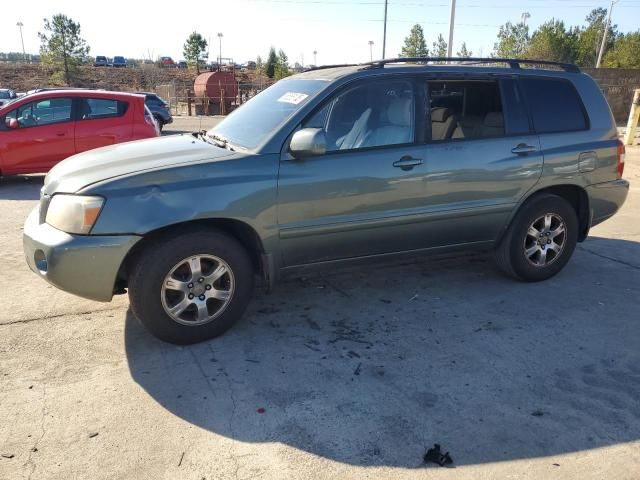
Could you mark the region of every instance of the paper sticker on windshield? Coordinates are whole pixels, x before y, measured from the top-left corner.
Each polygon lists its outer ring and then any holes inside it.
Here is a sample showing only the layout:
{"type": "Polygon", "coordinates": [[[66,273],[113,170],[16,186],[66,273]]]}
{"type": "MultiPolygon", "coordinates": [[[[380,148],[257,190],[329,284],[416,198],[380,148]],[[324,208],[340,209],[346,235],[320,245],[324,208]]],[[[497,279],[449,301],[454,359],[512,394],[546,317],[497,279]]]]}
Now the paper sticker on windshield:
{"type": "Polygon", "coordinates": [[[293,92],[288,92],[283,95],[276,101],[280,102],[289,103],[297,105],[303,101],[308,97],[308,94],[293,92]]]}

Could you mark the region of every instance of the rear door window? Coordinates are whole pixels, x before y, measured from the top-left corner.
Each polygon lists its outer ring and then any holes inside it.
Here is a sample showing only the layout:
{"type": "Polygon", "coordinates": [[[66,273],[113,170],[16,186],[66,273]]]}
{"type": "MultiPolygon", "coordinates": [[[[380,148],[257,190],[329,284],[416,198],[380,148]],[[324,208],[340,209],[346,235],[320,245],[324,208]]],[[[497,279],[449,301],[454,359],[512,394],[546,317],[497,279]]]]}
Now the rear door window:
{"type": "Polygon", "coordinates": [[[588,128],[587,119],[583,105],[573,85],[567,80],[557,79],[523,78],[521,82],[527,98],[531,113],[534,128],[537,133],[543,133],[566,132],[584,130],[588,128]]]}
{"type": "Polygon", "coordinates": [[[505,136],[505,119],[499,85],[496,80],[468,80],[452,79],[428,82],[430,113],[431,123],[430,128],[432,141],[469,140],[505,136]]]}
{"type": "Polygon", "coordinates": [[[506,131],[507,135],[517,135],[530,133],[529,117],[523,95],[518,86],[517,80],[513,79],[505,79],[501,81],[501,85],[504,103],[504,108],[506,120],[506,131]]]}
{"type": "Polygon", "coordinates": [[[84,98],[80,103],[80,108],[79,116],[81,120],[100,119],[123,116],[126,111],[129,103],[112,99],[84,98]]]}

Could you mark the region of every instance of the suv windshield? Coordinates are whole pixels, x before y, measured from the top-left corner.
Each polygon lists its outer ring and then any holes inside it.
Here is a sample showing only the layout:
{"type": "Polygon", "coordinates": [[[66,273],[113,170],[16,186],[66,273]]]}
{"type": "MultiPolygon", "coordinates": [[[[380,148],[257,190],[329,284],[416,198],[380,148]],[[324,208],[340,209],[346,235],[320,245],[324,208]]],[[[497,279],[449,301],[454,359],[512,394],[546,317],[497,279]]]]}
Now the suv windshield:
{"type": "Polygon", "coordinates": [[[310,100],[313,96],[330,84],[322,80],[297,80],[293,79],[281,81],[271,86],[234,111],[219,124],[208,132],[208,135],[225,139],[231,144],[248,149],[254,149],[265,141],[271,133],[310,100]]]}
{"type": "Polygon", "coordinates": [[[11,93],[10,91],[6,90],[0,90],[0,99],[8,99],[12,98],[10,93],[11,93]]]}

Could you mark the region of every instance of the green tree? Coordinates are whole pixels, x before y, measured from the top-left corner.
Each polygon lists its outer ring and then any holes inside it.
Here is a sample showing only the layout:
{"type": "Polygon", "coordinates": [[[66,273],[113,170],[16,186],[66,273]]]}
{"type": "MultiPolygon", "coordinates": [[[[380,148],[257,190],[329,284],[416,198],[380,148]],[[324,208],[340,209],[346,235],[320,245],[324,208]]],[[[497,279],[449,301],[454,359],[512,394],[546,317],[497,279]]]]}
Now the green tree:
{"type": "Polygon", "coordinates": [[[289,70],[288,57],[284,51],[281,48],[278,52],[276,68],[275,69],[275,78],[278,80],[283,78],[289,75],[289,70]]]}
{"type": "Polygon", "coordinates": [[[264,67],[263,61],[260,55],[258,55],[256,59],[256,70],[259,74],[260,73],[263,71],[263,67],[264,67]]]}
{"type": "Polygon", "coordinates": [[[567,31],[563,21],[552,19],[543,24],[535,31],[531,37],[526,54],[527,58],[533,59],[574,63],[576,55],[576,48],[578,37],[574,29],[567,31]]]}
{"type": "Polygon", "coordinates": [[[272,46],[270,49],[266,62],[264,65],[264,74],[270,78],[274,78],[276,70],[278,63],[278,57],[275,48],[272,46]]]}
{"type": "Polygon", "coordinates": [[[400,54],[401,57],[425,57],[429,55],[429,51],[425,41],[423,29],[419,24],[415,24],[411,29],[409,35],[405,38],[405,42],[400,54]]]}
{"type": "Polygon", "coordinates": [[[500,27],[498,34],[498,41],[494,45],[494,49],[493,56],[501,58],[519,58],[523,57],[527,49],[530,38],[529,35],[529,26],[522,22],[514,24],[507,22],[500,27]]]}
{"type": "Polygon", "coordinates": [[[202,35],[194,31],[189,36],[183,46],[183,54],[187,62],[192,65],[195,64],[197,73],[200,73],[199,67],[200,65],[200,60],[207,56],[206,50],[209,43],[202,37],[202,35]]]}
{"type": "Polygon", "coordinates": [[[620,35],[616,40],[612,49],[607,52],[602,62],[602,66],[616,68],[640,68],[640,29],[638,31],[620,35]]]}
{"type": "MultiPolygon", "coordinates": [[[[592,10],[585,19],[586,25],[584,28],[575,28],[579,38],[576,45],[576,63],[581,66],[588,67],[595,67],[607,19],[607,10],[603,8],[598,8],[592,10]]],[[[605,47],[605,52],[613,48],[615,42],[618,36],[617,25],[610,25],[607,36],[607,41],[605,47]]]]}
{"type": "Polygon", "coordinates": [[[56,14],[50,19],[44,19],[44,32],[37,33],[41,41],[40,52],[44,64],[53,68],[55,82],[61,74],[65,85],[71,85],[77,73],[77,66],[83,62],[91,49],[80,35],[80,24],[63,14],[56,14]]]}
{"type": "Polygon", "coordinates": [[[458,51],[456,55],[461,58],[469,58],[473,56],[473,52],[468,50],[466,44],[466,42],[463,42],[460,51],[458,51]]]}
{"type": "Polygon", "coordinates": [[[441,33],[439,35],[436,41],[432,43],[433,47],[433,52],[434,56],[441,57],[445,57],[447,54],[447,43],[441,33]]]}

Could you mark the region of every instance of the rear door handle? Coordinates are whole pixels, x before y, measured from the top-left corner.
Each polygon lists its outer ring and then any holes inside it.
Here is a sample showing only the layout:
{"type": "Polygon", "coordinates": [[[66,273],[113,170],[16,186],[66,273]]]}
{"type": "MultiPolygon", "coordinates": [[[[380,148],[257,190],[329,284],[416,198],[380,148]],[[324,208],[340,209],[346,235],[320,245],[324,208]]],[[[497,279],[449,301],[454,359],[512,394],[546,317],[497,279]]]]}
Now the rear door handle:
{"type": "Polygon", "coordinates": [[[401,168],[402,170],[407,171],[413,169],[414,167],[423,163],[423,159],[416,158],[409,156],[403,156],[398,160],[393,163],[393,166],[397,168],[401,168]]]}
{"type": "Polygon", "coordinates": [[[55,134],[57,135],[56,136],[60,137],[65,136],[65,133],[63,132],[59,132],[55,134]]]}
{"type": "Polygon", "coordinates": [[[512,153],[520,155],[524,155],[537,151],[537,147],[529,145],[524,143],[520,143],[515,147],[511,149],[512,153]]]}

